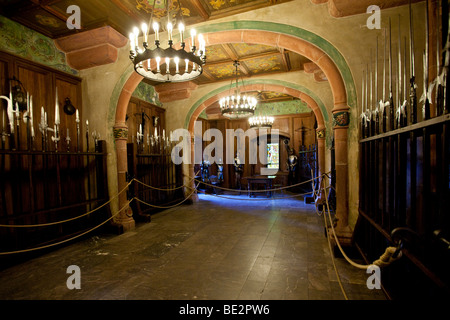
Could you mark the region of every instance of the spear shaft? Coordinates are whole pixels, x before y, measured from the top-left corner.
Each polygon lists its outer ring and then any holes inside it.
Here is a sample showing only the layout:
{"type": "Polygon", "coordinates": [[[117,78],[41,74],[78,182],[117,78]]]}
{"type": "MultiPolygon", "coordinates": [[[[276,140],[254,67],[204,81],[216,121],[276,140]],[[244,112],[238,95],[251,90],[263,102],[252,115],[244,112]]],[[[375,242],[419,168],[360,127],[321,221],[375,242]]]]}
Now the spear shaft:
{"type": "Polygon", "coordinates": [[[423,120],[426,120],[430,118],[430,102],[428,98],[428,80],[429,74],[428,76],[429,62],[429,37],[428,14],[428,0],[426,0],[425,21],[425,29],[426,33],[425,40],[425,48],[423,60],[424,70],[424,89],[423,95],[424,103],[422,108],[422,112],[423,120]]]}
{"type": "Polygon", "coordinates": [[[395,129],[394,124],[395,126],[394,116],[395,118],[394,111],[394,105],[392,87],[392,81],[393,83],[392,74],[392,51],[391,30],[391,21],[389,17],[389,76],[390,80],[389,87],[389,118],[390,125],[389,129],[391,130],[395,129]]]}
{"type": "Polygon", "coordinates": [[[415,72],[415,65],[414,42],[414,31],[412,21],[412,17],[411,0],[409,0],[409,26],[410,58],[410,93],[409,97],[410,113],[410,124],[415,124],[417,121],[417,97],[416,93],[415,72]]]}
{"type": "MultiPolygon", "coordinates": [[[[376,49],[375,68],[375,104],[379,103],[378,102],[378,37],[377,35],[376,42],[376,49]]],[[[375,107],[375,127],[374,134],[379,134],[379,110],[377,105],[373,107],[375,107]]]]}

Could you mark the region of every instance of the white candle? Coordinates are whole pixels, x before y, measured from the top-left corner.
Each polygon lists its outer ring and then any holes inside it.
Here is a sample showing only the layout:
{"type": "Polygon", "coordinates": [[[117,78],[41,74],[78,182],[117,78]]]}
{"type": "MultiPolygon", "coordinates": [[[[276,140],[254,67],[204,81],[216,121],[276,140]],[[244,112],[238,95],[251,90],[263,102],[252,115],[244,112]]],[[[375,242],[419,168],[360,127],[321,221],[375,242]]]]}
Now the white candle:
{"type": "Polygon", "coordinates": [[[129,34],[130,46],[130,51],[133,51],[134,53],[135,50],[134,35],[135,34],[131,33],[129,34]]]}
{"type": "Polygon", "coordinates": [[[175,57],[174,60],[176,67],[176,73],[179,73],[179,58],[177,57],[175,57]]]}
{"type": "Polygon", "coordinates": [[[155,126],[155,132],[154,135],[156,139],[158,136],[157,132],[157,128],[155,126]]]}
{"type": "Polygon", "coordinates": [[[45,123],[44,107],[43,105],[41,108],[41,124],[42,128],[44,127],[45,123]]]}
{"type": "Polygon", "coordinates": [[[183,43],[184,41],[183,36],[184,28],[185,30],[184,25],[183,23],[179,23],[178,30],[179,28],[180,38],[181,39],[180,42],[183,43]]]}
{"type": "Polygon", "coordinates": [[[201,56],[200,52],[203,51],[203,48],[205,44],[204,39],[202,34],[199,34],[198,37],[199,42],[199,46],[198,55],[201,56]]]}
{"type": "Polygon", "coordinates": [[[191,44],[193,48],[195,44],[196,29],[195,31],[195,29],[191,29],[190,33],[191,35],[191,44]]]}
{"type": "Polygon", "coordinates": [[[168,39],[171,40],[172,40],[172,35],[173,27],[172,23],[169,22],[167,25],[168,35],[168,39]]]}
{"type": "Polygon", "coordinates": [[[79,118],[79,112],[77,108],[76,111],[76,122],[78,123],[80,121],[79,118]]]}
{"type": "Polygon", "coordinates": [[[56,94],[55,111],[55,124],[58,125],[60,124],[59,111],[58,93],[57,88],[56,87],[56,94]]]}
{"type": "Polygon", "coordinates": [[[161,58],[160,57],[156,57],[155,59],[157,64],[157,72],[160,72],[160,64],[161,58]]]}
{"type": "Polygon", "coordinates": [[[147,34],[148,28],[146,23],[142,23],[141,28],[142,31],[144,36],[144,42],[147,43],[148,37],[147,39],[147,34]]]}
{"type": "Polygon", "coordinates": [[[29,114],[28,114],[30,121],[32,127],[33,121],[33,111],[32,96],[30,96],[30,101],[29,114]]]}
{"type": "Polygon", "coordinates": [[[134,26],[133,31],[135,39],[135,42],[136,50],[139,51],[139,44],[138,46],[139,42],[138,40],[139,34],[139,30],[136,26],[135,28],[134,26]]]}
{"type": "Polygon", "coordinates": [[[166,73],[169,73],[170,71],[169,67],[170,65],[170,58],[166,57],[165,59],[166,65],[166,73]]]}
{"type": "Polygon", "coordinates": [[[153,25],[153,29],[155,33],[155,41],[159,41],[159,24],[156,22],[154,22],[153,25]]]}

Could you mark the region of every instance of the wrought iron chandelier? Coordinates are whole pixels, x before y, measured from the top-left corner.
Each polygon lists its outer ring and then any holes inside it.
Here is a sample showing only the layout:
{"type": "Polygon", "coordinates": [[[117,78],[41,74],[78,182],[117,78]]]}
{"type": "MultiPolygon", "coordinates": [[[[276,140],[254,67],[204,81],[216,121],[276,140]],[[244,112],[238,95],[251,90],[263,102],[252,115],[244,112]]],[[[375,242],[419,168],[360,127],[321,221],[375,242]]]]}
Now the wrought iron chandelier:
{"type": "Polygon", "coordinates": [[[250,128],[272,128],[273,123],[274,121],[274,117],[266,116],[255,116],[250,118],[249,117],[249,122],[250,128]]]}
{"type": "Polygon", "coordinates": [[[133,28],[133,32],[129,34],[130,46],[130,58],[134,65],[135,71],[143,77],[153,81],[162,82],[180,82],[193,80],[201,75],[203,71],[203,67],[206,62],[205,42],[201,34],[197,35],[197,41],[195,28],[190,30],[190,36],[189,51],[186,47],[185,38],[185,26],[183,22],[180,0],[178,0],[178,8],[171,11],[170,8],[176,7],[173,0],[165,0],[166,16],[161,17],[161,19],[154,17],[155,10],[155,6],[158,1],[154,0],[149,25],[145,23],[141,24],[141,29],[143,37],[143,42],[140,47],[138,39],[140,35],[140,30],[136,27],[133,28]],[[167,23],[165,29],[168,35],[167,43],[168,47],[164,49],[160,47],[160,41],[159,37],[160,29],[160,21],[167,17],[167,23]],[[173,26],[177,24],[180,38],[180,49],[175,49],[173,41],[173,26]],[[156,46],[151,49],[147,41],[148,39],[149,26],[152,26],[155,36],[154,44],[156,46]]]}
{"type": "Polygon", "coordinates": [[[236,69],[236,85],[235,94],[224,98],[220,99],[219,103],[222,115],[229,118],[245,118],[249,117],[253,115],[257,104],[257,101],[255,97],[247,96],[241,96],[240,93],[238,81],[238,70],[239,62],[234,60],[234,65],[236,69]]]}

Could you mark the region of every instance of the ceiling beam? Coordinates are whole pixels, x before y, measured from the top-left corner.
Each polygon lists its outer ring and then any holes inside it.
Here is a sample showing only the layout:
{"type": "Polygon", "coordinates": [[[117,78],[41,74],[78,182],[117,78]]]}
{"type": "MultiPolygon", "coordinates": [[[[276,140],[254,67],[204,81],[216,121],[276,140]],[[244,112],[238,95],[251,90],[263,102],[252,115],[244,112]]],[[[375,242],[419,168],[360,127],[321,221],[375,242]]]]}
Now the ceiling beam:
{"type": "Polygon", "coordinates": [[[283,64],[284,67],[287,72],[291,70],[291,66],[288,52],[283,48],[278,49],[280,50],[282,60],[283,64]]]}
{"type": "MultiPolygon", "coordinates": [[[[191,4],[198,10],[198,12],[200,15],[205,21],[209,19],[210,18],[210,14],[202,4],[203,3],[199,0],[190,0],[191,4]]],[[[190,1],[188,0],[183,0],[186,1],[190,1]]]]}
{"type": "Polygon", "coordinates": [[[240,59],[235,51],[230,45],[226,44],[222,44],[221,46],[232,62],[237,61],[239,62],[239,68],[244,75],[248,75],[251,73],[250,72],[246,65],[242,64],[242,59],[240,59]]]}

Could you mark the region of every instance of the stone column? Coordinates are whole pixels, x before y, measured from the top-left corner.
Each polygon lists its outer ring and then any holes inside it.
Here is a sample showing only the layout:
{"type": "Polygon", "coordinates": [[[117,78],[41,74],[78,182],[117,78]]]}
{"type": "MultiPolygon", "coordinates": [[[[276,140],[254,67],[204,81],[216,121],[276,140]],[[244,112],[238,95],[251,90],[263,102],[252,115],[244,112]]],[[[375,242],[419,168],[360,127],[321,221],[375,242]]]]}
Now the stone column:
{"type": "MultiPolygon", "coordinates": [[[[326,137],[326,133],[325,128],[319,128],[316,130],[317,140],[317,149],[318,147],[317,155],[318,159],[317,160],[319,175],[320,176],[324,173],[326,173],[325,162],[326,137]]],[[[325,192],[321,191],[319,197],[317,197],[316,202],[322,204],[325,202],[324,193],[325,192]]]]}
{"type": "Polygon", "coordinates": [[[197,183],[197,182],[193,180],[193,179],[195,175],[195,168],[194,170],[195,162],[195,156],[194,158],[195,152],[195,140],[192,136],[191,141],[191,163],[189,164],[185,164],[183,167],[185,173],[184,182],[185,180],[185,185],[188,185],[192,188],[185,188],[185,196],[189,196],[192,192],[191,199],[194,202],[200,201],[199,200],[197,192],[192,193],[193,189],[197,183]]]}
{"type": "MultiPolygon", "coordinates": [[[[124,189],[128,183],[126,175],[128,170],[127,155],[127,150],[128,128],[125,123],[116,123],[113,129],[116,147],[117,162],[118,182],[118,192],[124,189]]],[[[132,212],[131,207],[127,206],[118,214],[118,218],[114,222],[123,226],[123,230],[127,231],[135,228],[135,222],[132,216],[132,212]]],[[[119,209],[125,206],[128,201],[127,196],[127,192],[125,191],[119,195],[119,209]]]]}
{"type": "Polygon", "coordinates": [[[338,239],[341,245],[350,245],[351,242],[352,232],[348,224],[348,127],[350,119],[349,107],[345,109],[337,110],[333,110],[333,115],[335,124],[334,127],[335,151],[336,188],[336,200],[337,204],[336,213],[337,222],[336,231],[338,239]]]}
{"type": "Polygon", "coordinates": [[[319,127],[316,132],[317,136],[317,142],[318,154],[317,152],[318,160],[318,167],[319,175],[320,175],[326,172],[325,165],[325,158],[326,138],[326,132],[324,128],[320,129],[319,127]]]}

